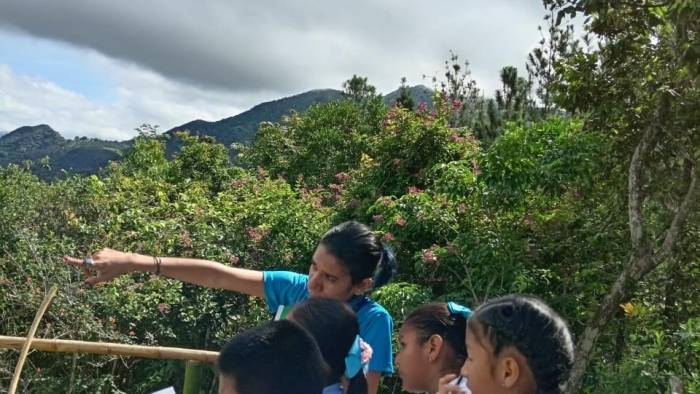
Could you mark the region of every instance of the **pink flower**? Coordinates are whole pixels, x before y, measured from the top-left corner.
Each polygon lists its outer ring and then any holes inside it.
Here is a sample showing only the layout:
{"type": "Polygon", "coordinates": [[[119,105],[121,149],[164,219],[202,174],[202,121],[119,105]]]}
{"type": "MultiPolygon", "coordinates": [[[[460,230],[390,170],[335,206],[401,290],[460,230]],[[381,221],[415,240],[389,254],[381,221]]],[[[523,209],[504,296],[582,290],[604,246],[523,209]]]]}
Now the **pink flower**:
{"type": "Polygon", "coordinates": [[[384,129],[388,129],[388,128],[390,125],[390,123],[388,119],[386,118],[382,120],[381,124],[381,128],[384,129]]]}
{"type": "Polygon", "coordinates": [[[427,108],[427,103],[424,101],[422,101],[417,108],[416,112],[420,114],[421,113],[425,112],[427,108]]]}
{"type": "Polygon", "coordinates": [[[246,230],[248,235],[248,236],[253,242],[257,243],[261,241],[262,241],[266,234],[264,230],[259,228],[249,227],[248,226],[246,230]]]}
{"type": "Polygon", "coordinates": [[[375,214],[377,215],[373,215],[372,218],[373,221],[381,221],[383,219],[383,215],[379,214],[375,214]]]}
{"type": "Polygon", "coordinates": [[[454,133],[450,136],[451,141],[459,143],[462,143],[467,141],[467,138],[459,135],[460,134],[454,133]]]}
{"type": "Polygon", "coordinates": [[[185,248],[192,248],[192,241],[190,236],[188,232],[186,231],[185,231],[180,234],[180,241],[181,245],[185,248]]]}
{"type": "Polygon", "coordinates": [[[466,212],[468,207],[467,206],[465,203],[460,203],[457,209],[458,211],[458,213],[462,214],[466,212]]]}
{"type": "Polygon", "coordinates": [[[417,194],[423,192],[423,190],[418,188],[414,186],[410,186],[408,189],[408,193],[411,194],[417,194]]]}
{"type": "Polygon", "coordinates": [[[426,262],[433,263],[437,261],[437,258],[432,250],[424,250],[422,256],[423,261],[426,262]]]}
{"type": "Polygon", "coordinates": [[[407,222],[405,219],[400,217],[395,221],[396,225],[400,226],[401,227],[405,226],[407,222]]]}
{"type": "Polygon", "coordinates": [[[395,239],[393,234],[390,232],[386,232],[382,237],[382,241],[386,242],[390,242],[394,240],[395,239]]]}
{"type": "Polygon", "coordinates": [[[159,305],[158,303],[157,309],[158,309],[160,313],[165,314],[169,313],[170,309],[170,307],[169,305],[164,303],[160,303],[159,305]]]}
{"type": "Polygon", "coordinates": [[[335,176],[338,181],[343,182],[344,182],[350,179],[350,175],[344,172],[341,172],[335,175],[335,176]]]}
{"type": "Polygon", "coordinates": [[[462,105],[460,100],[455,99],[454,101],[453,99],[452,105],[453,109],[460,109],[461,105],[462,105]]]}

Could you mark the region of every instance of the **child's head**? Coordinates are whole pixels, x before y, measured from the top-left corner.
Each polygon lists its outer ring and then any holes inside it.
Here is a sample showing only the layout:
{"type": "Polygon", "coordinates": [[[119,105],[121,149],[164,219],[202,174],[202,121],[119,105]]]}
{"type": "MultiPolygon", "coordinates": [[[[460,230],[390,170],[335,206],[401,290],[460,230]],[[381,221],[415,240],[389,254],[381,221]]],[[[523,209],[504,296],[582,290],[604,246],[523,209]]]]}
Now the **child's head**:
{"type": "Polygon", "coordinates": [[[396,362],[402,381],[404,390],[414,392],[437,392],[438,381],[440,377],[450,373],[458,373],[466,358],[467,353],[465,343],[466,322],[471,311],[463,306],[453,303],[432,303],[420,307],[411,312],[402,325],[399,336],[401,349],[396,356],[396,362]]]}
{"type": "Polygon", "coordinates": [[[488,301],[473,312],[468,322],[467,333],[467,346],[469,350],[469,356],[462,370],[462,374],[468,379],[469,386],[474,394],[511,392],[540,393],[559,393],[561,386],[567,378],[573,362],[574,355],[572,338],[566,323],[557,313],[542,301],[534,297],[515,295],[510,295],[488,301]]]}
{"type": "Polygon", "coordinates": [[[349,373],[346,367],[346,358],[353,346],[359,333],[359,326],[354,312],[343,302],[336,300],[324,298],[310,298],[294,306],[287,319],[294,321],[311,333],[318,345],[322,355],[329,368],[325,384],[330,385],[340,382],[344,374],[349,381],[347,393],[367,393],[367,387],[363,372],[355,370],[349,373]]]}
{"type": "Polygon", "coordinates": [[[309,274],[308,290],[312,297],[332,298],[347,302],[352,296],[362,294],[372,288],[378,288],[390,280],[396,268],[396,262],[393,254],[366,225],[353,221],[348,221],[334,227],[324,234],[314,254],[309,274]]]}
{"type": "Polygon", "coordinates": [[[217,362],[220,373],[219,394],[260,394],[293,393],[297,394],[320,393],[324,386],[324,376],[325,366],[317,345],[311,335],[296,323],[289,321],[274,321],[240,333],[223,348],[217,362]]]}

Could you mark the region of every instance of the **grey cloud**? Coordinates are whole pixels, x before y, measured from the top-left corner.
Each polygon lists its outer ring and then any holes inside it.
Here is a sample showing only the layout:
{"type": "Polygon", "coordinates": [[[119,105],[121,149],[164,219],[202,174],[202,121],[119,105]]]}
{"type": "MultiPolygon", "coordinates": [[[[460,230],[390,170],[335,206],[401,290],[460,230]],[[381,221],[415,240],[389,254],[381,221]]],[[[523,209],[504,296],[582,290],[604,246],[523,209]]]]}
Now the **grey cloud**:
{"type": "Polygon", "coordinates": [[[86,0],[3,0],[0,4],[0,26],[20,30],[32,35],[62,41],[150,69],[166,77],[203,87],[236,92],[274,91],[282,93],[294,93],[313,88],[336,87],[354,73],[368,76],[370,81],[386,92],[397,87],[400,76],[407,76],[413,83],[420,82],[420,75],[440,72],[442,63],[451,48],[472,63],[472,71],[488,94],[497,84],[498,70],[509,63],[523,68],[526,55],[539,39],[536,29],[544,12],[539,0],[481,0],[477,1],[449,0],[434,2],[407,0],[374,1],[368,0],[349,1],[279,0],[259,2],[222,0],[180,1],[153,0],[140,3],[86,0]]]}

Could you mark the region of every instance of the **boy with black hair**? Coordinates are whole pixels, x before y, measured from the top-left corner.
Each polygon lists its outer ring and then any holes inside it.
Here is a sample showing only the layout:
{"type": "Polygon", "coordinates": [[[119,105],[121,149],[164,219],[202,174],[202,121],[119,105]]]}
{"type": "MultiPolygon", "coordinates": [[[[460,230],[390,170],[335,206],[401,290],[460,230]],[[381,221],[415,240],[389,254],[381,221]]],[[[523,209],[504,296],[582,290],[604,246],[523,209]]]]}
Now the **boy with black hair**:
{"type": "Polygon", "coordinates": [[[307,331],[294,322],[284,320],[267,323],[261,326],[242,332],[231,340],[220,353],[217,363],[220,373],[219,394],[321,394],[325,382],[326,368],[317,344],[307,331]]]}

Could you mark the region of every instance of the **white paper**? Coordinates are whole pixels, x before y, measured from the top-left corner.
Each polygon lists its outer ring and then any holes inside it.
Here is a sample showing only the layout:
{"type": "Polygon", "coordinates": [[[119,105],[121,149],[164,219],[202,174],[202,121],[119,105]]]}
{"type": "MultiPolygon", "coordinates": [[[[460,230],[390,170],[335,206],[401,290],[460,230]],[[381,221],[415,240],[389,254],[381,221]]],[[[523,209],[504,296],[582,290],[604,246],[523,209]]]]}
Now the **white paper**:
{"type": "Polygon", "coordinates": [[[152,393],[153,394],[177,394],[172,386],[152,393]]]}

